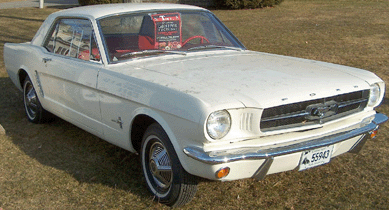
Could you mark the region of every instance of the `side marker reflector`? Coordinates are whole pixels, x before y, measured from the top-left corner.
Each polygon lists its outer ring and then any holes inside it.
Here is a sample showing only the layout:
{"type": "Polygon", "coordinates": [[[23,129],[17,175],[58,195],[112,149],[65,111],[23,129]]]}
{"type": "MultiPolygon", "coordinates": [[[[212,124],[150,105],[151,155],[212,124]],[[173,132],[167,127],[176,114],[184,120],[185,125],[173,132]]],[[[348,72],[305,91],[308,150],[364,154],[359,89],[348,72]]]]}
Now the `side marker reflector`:
{"type": "Polygon", "coordinates": [[[230,172],[230,168],[228,167],[223,168],[219,169],[216,173],[216,177],[219,179],[226,177],[229,173],[230,172]]]}

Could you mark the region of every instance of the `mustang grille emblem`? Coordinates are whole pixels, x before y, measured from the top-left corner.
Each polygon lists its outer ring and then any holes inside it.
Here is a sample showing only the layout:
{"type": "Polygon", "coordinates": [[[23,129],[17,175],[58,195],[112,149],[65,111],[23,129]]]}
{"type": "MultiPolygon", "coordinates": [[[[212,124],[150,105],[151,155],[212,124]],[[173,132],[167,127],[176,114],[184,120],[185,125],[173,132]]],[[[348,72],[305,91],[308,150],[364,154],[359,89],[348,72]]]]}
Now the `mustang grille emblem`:
{"type": "Polygon", "coordinates": [[[328,102],[318,104],[314,104],[310,105],[306,108],[306,113],[309,115],[306,115],[306,119],[309,120],[320,120],[324,118],[332,116],[338,113],[338,105],[336,101],[330,101],[328,102]]]}

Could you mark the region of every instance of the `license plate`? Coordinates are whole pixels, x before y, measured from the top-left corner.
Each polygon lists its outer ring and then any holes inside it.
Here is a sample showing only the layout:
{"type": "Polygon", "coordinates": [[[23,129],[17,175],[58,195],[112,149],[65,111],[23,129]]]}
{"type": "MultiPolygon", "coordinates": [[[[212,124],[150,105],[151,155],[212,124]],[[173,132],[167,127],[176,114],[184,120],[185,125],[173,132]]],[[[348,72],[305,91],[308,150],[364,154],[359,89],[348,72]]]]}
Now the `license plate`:
{"type": "Polygon", "coordinates": [[[302,154],[300,162],[299,171],[300,171],[314,167],[325,164],[330,162],[331,157],[334,145],[330,145],[330,146],[319,148],[312,150],[302,152],[302,154]]]}

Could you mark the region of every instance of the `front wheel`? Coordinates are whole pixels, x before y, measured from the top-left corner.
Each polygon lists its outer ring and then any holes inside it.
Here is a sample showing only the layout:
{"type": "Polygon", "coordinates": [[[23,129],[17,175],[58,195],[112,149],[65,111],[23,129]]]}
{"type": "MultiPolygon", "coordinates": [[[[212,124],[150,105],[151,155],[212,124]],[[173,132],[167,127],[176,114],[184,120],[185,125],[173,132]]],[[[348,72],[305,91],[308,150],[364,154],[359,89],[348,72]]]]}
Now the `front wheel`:
{"type": "Polygon", "coordinates": [[[181,165],[177,155],[167,135],[159,124],[151,124],[145,132],[142,142],[141,153],[141,161],[143,172],[148,188],[154,195],[159,202],[174,207],[179,207],[189,202],[194,196],[197,190],[197,181],[196,177],[186,172],[181,165]]]}

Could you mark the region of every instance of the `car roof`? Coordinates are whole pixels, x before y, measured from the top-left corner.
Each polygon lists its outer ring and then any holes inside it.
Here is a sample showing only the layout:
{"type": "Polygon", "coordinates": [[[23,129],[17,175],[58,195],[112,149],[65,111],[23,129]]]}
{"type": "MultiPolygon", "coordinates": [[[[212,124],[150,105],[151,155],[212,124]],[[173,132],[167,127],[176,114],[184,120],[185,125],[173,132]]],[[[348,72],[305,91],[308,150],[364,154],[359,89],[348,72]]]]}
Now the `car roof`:
{"type": "Polygon", "coordinates": [[[176,9],[197,10],[207,10],[201,7],[179,4],[157,3],[119,3],[117,4],[104,4],[98,5],[77,7],[69,9],[59,11],[52,14],[53,18],[60,16],[82,16],[91,18],[96,19],[106,16],[117,14],[133,12],[149,11],[156,10],[176,9]]]}
{"type": "Polygon", "coordinates": [[[62,10],[51,14],[46,19],[32,40],[30,44],[41,46],[45,38],[47,33],[55,20],[60,17],[79,17],[94,20],[105,17],[115,15],[126,13],[136,12],[140,12],[164,10],[188,10],[209,11],[205,9],[200,7],[180,4],[156,3],[119,3],[117,4],[104,4],[98,5],[77,7],[69,9],[62,10]]]}

